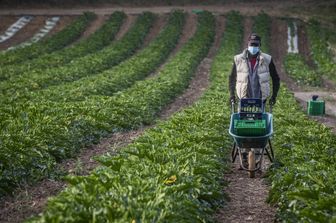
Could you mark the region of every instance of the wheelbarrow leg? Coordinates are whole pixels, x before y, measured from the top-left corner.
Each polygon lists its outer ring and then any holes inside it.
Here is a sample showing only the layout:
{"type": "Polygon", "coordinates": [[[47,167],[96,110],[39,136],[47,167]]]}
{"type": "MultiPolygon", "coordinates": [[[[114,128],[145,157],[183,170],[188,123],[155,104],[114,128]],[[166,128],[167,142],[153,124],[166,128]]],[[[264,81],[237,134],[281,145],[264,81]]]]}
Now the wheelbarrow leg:
{"type": "Polygon", "coordinates": [[[269,144],[272,158],[274,161],[274,154],[271,141],[269,138],[269,144]]]}
{"type": "Polygon", "coordinates": [[[231,155],[232,159],[232,163],[234,163],[236,159],[238,153],[237,150],[236,143],[234,142],[232,149],[231,155]]]}
{"type": "Polygon", "coordinates": [[[266,147],[266,152],[268,157],[273,164],[274,159],[274,155],[271,142],[272,141],[268,140],[269,144],[269,146],[270,152],[266,147]]]}
{"type": "MultiPolygon", "coordinates": [[[[259,165],[260,169],[262,166],[263,158],[265,153],[265,149],[266,150],[268,149],[265,147],[261,149],[261,152],[257,153],[255,153],[256,159],[256,164],[257,168],[259,165]],[[259,158],[258,156],[259,154],[259,158]]],[[[260,149],[259,150],[260,152],[260,149]]],[[[267,152],[266,153],[267,155],[267,152]]]]}

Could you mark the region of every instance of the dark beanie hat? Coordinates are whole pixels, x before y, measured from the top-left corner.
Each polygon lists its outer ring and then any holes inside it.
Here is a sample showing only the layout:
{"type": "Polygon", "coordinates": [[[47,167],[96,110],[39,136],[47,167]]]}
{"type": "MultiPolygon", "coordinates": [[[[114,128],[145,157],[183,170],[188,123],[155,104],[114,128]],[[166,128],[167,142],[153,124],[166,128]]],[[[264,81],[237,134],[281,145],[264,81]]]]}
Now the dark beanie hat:
{"type": "Polygon", "coordinates": [[[249,38],[249,42],[254,43],[260,43],[261,41],[261,37],[256,34],[257,33],[252,33],[249,38]]]}

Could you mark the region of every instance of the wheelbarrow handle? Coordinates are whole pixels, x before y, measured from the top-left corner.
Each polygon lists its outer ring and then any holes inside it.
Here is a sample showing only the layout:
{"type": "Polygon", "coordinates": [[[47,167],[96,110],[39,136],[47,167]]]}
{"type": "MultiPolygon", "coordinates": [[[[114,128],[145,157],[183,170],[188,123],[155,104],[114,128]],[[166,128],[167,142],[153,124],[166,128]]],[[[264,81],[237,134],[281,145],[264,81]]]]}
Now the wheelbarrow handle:
{"type": "Polygon", "coordinates": [[[233,114],[235,110],[235,103],[232,99],[231,104],[231,114],[233,114]]]}

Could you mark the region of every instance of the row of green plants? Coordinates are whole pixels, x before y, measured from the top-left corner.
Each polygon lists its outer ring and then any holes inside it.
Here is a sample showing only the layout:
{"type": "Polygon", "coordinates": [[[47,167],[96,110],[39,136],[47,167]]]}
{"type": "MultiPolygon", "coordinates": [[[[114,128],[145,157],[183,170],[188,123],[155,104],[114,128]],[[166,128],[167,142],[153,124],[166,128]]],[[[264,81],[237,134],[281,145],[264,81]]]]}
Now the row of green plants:
{"type": "Polygon", "coordinates": [[[149,12],[145,12],[138,17],[135,23],[125,35],[122,39],[111,44],[100,51],[75,59],[70,63],[63,66],[51,68],[49,69],[30,72],[13,77],[4,82],[0,83],[1,94],[5,96],[1,100],[17,100],[18,98],[26,96],[29,92],[45,88],[51,85],[56,85],[74,81],[81,78],[93,75],[116,65],[136,52],[134,51],[139,48],[142,44],[153,23],[156,18],[154,14],[149,12]]]}
{"type": "Polygon", "coordinates": [[[326,77],[336,83],[336,79],[335,75],[336,71],[336,64],[333,58],[332,53],[328,47],[328,41],[331,41],[335,39],[335,32],[329,30],[321,25],[317,20],[311,19],[307,25],[307,30],[311,51],[311,55],[317,65],[319,72],[326,77]]]}
{"type": "Polygon", "coordinates": [[[118,91],[125,89],[133,84],[137,81],[142,79],[152,72],[168,57],[169,53],[173,50],[182,31],[184,18],[184,14],[178,11],[172,14],[165,28],[161,32],[157,38],[153,41],[144,49],[130,58],[124,61],[117,66],[96,75],[90,76],[67,84],[52,86],[41,91],[34,92],[30,95],[25,95],[31,100],[40,101],[40,100],[63,101],[80,101],[91,95],[100,95],[111,96],[118,91]]]}
{"type": "Polygon", "coordinates": [[[95,19],[96,15],[90,12],[86,12],[80,16],[73,22],[64,29],[49,38],[45,39],[26,47],[0,53],[0,66],[2,67],[6,65],[14,64],[18,64],[21,62],[38,57],[44,54],[52,52],[56,50],[60,50],[80,37],[80,36],[85,30],[91,22],[95,19]]]}
{"type": "Polygon", "coordinates": [[[124,12],[114,12],[109,18],[98,30],[87,38],[82,39],[73,45],[64,49],[40,56],[34,59],[25,61],[19,64],[10,65],[6,66],[0,68],[0,80],[2,81],[7,79],[10,77],[17,76],[25,73],[38,72],[35,70],[39,70],[63,65],[73,60],[78,57],[82,57],[89,53],[93,53],[101,49],[105,46],[111,43],[114,38],[116,34],[119,30],[126,16],[124,12]]]}
{"type": "Polygon", "coordinates": [[[269,53],[270,49],[270,44],[271,42],[270,35],[265,35],[267,34],[265,33],[270,34],[269,25],[271,23],[271,19],[269,15],[262,11],[262,12],[257,15],[258,16],[253,17],[253,26],[252,31],[256,33],[261,36],[262,34],[261,46],[261,50],[266,53],[269,53]]]}
{"type": "MultiPolygon", "coordinates": [[[[336,198],[335,187],[336,176],[335,172],[336,164],[336,137],[329,128],[308,118],[299,106],[294,97],[286,88],[282,86],[278,95],[277,103],[274,109],[275,133],[273,144],[275,150],[277,162],[272,167],[269,173],[269,179],[272,184],[269,196],[269,201],[278,207],[278,212],[277,217],[279,221],[288,222],[333,222],[336,218],[336,209],[335,202],[336,198]]],[[[268,22],[259,23],[255,24],[262,27],[261,30],[266,30],[260,34],[264,40],[271,36],[270,30],[271,24],[270,19],[268,22]]],[[[302,69],[302,67],[297,67],[294,69],[302,69]]],[[[266,52],[271,49],[266,48],[266,52]]]]}
{"type": "Polygon", "coordinates": [[[0,181],[1,194],[11,191],[13,187],[26,181],[37,180],[54,172],[54,162],[77,154],[80,149],[89,144],[97,142],[102,137],[110,133],[136,128],[153,122],[157,113],[187,87],[189,81],[198,64],[208,51],[214,36],[214,17],[208,13],[204,13],[199,18],[199,25],[195,34],[174,57],[164,67],[157,75],[149,79],[137,82],[134,86],[113,96],[90,96],[85,101],[68,103],[52,102],[47,101],[38,103],[29,102],[8,106],[1,109],[1,126],[3,130],[0,137],[2,142],[0,156],[2,163],[0,181]]]}
{"type": "MultiPolygon", "coordinates": [[[[284,64],[286,72],[291,78],[293,78],[297,85],[302,87],[307,86],[318,87],[322,85],[322,79],[320,74],[315,70],[309,67],[304,58],[301,54],[293,53],[288,53],[285,58],[284,64]]],[[[290,27],[292,35],[295,35],[294,24],[293,20],[289,19],[287,21],[289,27],[290,27]]]]}
{"type": "Polygon", "coordinates": [[[71,185],[59,195],[49,201],[47,209],[40,217],[30,220],[30,222],[77,222],[84,221],[101,222],[105,221],[114,222],[214,222],[213,213],[223,202],[223,176],[227,163],[225,159],[225,150],[230,142],[227,132],[229,114],[225,98],[229,98],[225,84],[230,71],[233,56],[239,50],[242,37],[242,17],[237,13],[233,12],[228,14],[226,18],[226,27],[221,46],[212,66],[211,73],[211,86],[197,103],[191,107],[175,115],[168,121],[159,123],[157,127],[147,131],[133,143],[124,148],[116,155],[106,155],[96,158],[103,164],[88,176],[76,177],[67,177],[68,181],[71,185]]]}
{"type": "Polygon", "coordinates": [[[323,125],[309,119],[298,105],[292,93],[282,87],[279,97],[278,102],[274,113],[276,120],[275,124],[276,130],[274,145],[276,152],[278,163],[270,172],[270,179],[272,183],[269,200],[278,206],[278,218],[286,222],[333,222],[336,218],[336,208],[335,204],[336,196],[335,190],[336,176],[335,170],[336,156],[336,138],[330,129],[323,125]]]}
{"type": "Polygon", "coordinates": [[[303,56],[299,54],[293,53],[288,53],[285,58],[284,64],[285,68],[287,74],[294,79],[297,85],[302,86],[309,86],[318,87],[322,85],[322,82],[321,75],[307,65],[303,56]]]}

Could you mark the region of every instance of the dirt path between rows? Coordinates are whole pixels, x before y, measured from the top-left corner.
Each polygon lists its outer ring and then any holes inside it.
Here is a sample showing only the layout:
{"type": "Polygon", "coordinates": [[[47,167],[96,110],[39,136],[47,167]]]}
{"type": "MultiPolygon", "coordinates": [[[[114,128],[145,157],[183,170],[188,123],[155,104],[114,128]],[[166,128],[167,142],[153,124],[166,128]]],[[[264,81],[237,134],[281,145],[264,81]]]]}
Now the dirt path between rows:
{"type": "MultiPolygon", "coordinates": [[[[296,85],[294,80],[287,75],[284,68],[284,59],[287,53],[287,24],[284,20],[274,19],[272,21],[272,39],[271,52],[281,80],[294,94],[297,101],[306,112],[307,108],[307,101],[311,96],[315,94],[323,96],[323,100],[328,99],[328,94],[331,95],[336,91],[334,87],[327,84],[324,85],[324,88],[307,92],[304,88],[296,85]]],[[[328,114],[324,116],[309,116],[310,118],[319,122],[329,127],[336,133],[336,118],[331,115],[335,109],[336,102],[332,99],[333,97],[331,96],[331,100],[326,100],[327,106],[326,106],[328,114]]],[[[309,44],[308,40],[305,36],[305,30],[303,30],[301,24],[298,28],[299,46],[299,53],[303,55],[310,66],[314,69],[314,66],[311,61],[310,55],[309,44]]]]}
{"type": "Polygon", "coordinates": [[[165,62],[160,65],[156,70],[146,77],[146,79],[152,78],[154,76],[170,61],[170,59],[174,57],[175,55],[181,48],[194,34],[197,28],[197,16],[193,14],[187,14],[186,17],[185,25],[184,26],[180,37],[178,41],[178,42],[173,50],[169,55],[165,61],[165,62]]]}
{"type": "MultiPolygon", "coordinates": [[[[41,212],[46,204],[48,197],[56,195],[67,186],[65,182],[58,180],[46,179],[35,185],[23,188],[16,191],[13,197],[6,197],[1,200],[0,205],[0,222],[20,222],[41,212]]],[[[63,162],[58,165],[57,169],[62,169],[70,174],[85,175],[95,168],[99,164],[93,160],[94,156],[105,154],[106,152],[115,153],[120,149],[133,141],[147,129],[154,127],[154,125],[133,131],[114,134],[107,138],[102,140],[99,144],[91,146],[80,153],[76,159],[70,159],[63,162]]],[[[207,56],[198,67],[194,78],[191,83],[189,88],[176,100],[166,107],[159,115],[159,119],[166,119],[174,113],[191,104],[197,100],[208,84],[203,82],[208,82],[208,77],[210,70],[210,64],[214,55],[220,44],[220,35],[223,31],[224,18],[218,16],[217,21],[217,26],[215,42],[207,56]]],[[[178,44],[182,45],[182,42],[190,38],[190,32],[183,31],[183,33],[178,44]]],[[[152,32],[154,36],[160,30],[160,26],[156,28],[154,25],[152,32]]],[[[156,23],[163,25],[165,20],[162,18],[156,23]]],[[[194,24],[186,24],[186,30],[190,29],[194,24]]]]}
{"type": "Polygon", "coordinates": [[[126,33],[134,23],[137,17],[138,16],[132,15],[127,15],[127,18],[126,16],[125,20],[120,28],[119,32],[117,33],[115,38],[116,40],[120,40],[126,33]]]}
{"type": "MultiPolygon", "coordinates": [[[[276,208],[269,205],[266,201],[268,196],[269,186],[263,177],[263,173],[259,172],[256,173],[255,178],[249,178],[247,171],[239,170],[239,161],[237,156],[236,162],[232,164],[230,171],[224,175],[224,180],[230,183],[224,190],[230,200],[225,204],[223,209],[219,210],[216,217],[218,222],[229,223],[243,223],[247,222],[252,223],[258,222],[259,223],[268,223],[275,222],[275,216],[276,208]]],[[[270,162],[265,162],[262,168],[262,172],[267,171],[270,162]]]]}
{"type": "MultiPolygon", "coordinates": [[[[174,113],[180,111],[185,108],[191,105],[200,98],[204,91],[208,88],[209,82],[209,77],[211,66],[213,59],[216,54],[218,49],[219,49],[220,45],[221,38],[225,28],[225,17],[221,16],[216,16],[216,35],[212,46],[209,51],[207,56],[203,59],[197,68],[194,78],[191,81],[188,88],[184,92],[183,94],[176,98],[174,102],[168,105],[164,110],[160,112],[160,119],[167,119],[174,113]]],[[[190,27],[192,33],[196,31],[196,24],[194,28],[190,27]]],[[[194,19],[190,18],[196,23],[196,16],[194,19]]]]}
{"type": "MultiPolygon", "coordinates": [[[[229,183],[224,189],[225,194],[229,197],[228,202],[224,204],[224,207],[217,212],[215,217],[218,222],[229,223],[237,223],[252,222],[267,223],[274,222],[275,218],[275,208],[269,205],[266,201],[268,195],[269,187],[266,182],[262,177],[264,173],[270,165],[267,159],[263,164],[262,172],[257,172],[255,178],[249,178],[247,171],[239,170],[239,158],[237,157],[236,161],[232,165],[229,171],[224,176],[224,180],[229,183]]],[[[252,19],[245,16],[244,27],[244,41],[242,44],[242,48],[246,48],[249,35],[252,30],[252,19]]]]}
{"type": "Polygon", "coordinates": [[[298,44],[298,49],[300,54],[304,56],[305,61],[308,66],[312,68],[316,68],[316,66],[310,55],[311,50],[309,46],[310,46],[307,34],[307,32],[304,26],[304,23],[300,22],[297,22],[297,26],[298,44]]]}
{"type": "Polygon", "coordinates": [[[79,38],[70,45],[72,45],[82,40],[82,39],[86,39],[88,37],[100,28],[105,22],[109,17],[110,16],[102,15],[97,15],[97,16],[89,25],[79,38]]]}
{"type": "Polygon", "coordinates": [[[168,15],[164,14],[163,15],[159,15],[157,19],[155,21],[149,32],[149,33],[145,38],[143,43],[143,47],[138,50],[137,52],[141,50],[147,46],[159,33],[163,27],[164,27],[167,22],[168,15]]]}
{"type": "Polygon", "coordinates": [[[285,84],[290,90],[294,91],[298,90],[298,86],[296,85],[294,80],[287,75],[284,68],[284,59],[287,53],[287,25],[286,21],[281,20],[277,19],[272,19],[272,24],[271,33],[274,35],[271,35],[271,43],[275,43],[271,45],[271,49],[272,57],[279,75],[281,82],[282,80],[281,84],[285,84]]]}

